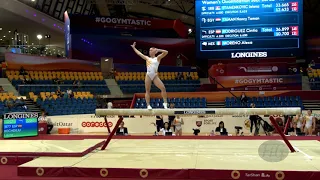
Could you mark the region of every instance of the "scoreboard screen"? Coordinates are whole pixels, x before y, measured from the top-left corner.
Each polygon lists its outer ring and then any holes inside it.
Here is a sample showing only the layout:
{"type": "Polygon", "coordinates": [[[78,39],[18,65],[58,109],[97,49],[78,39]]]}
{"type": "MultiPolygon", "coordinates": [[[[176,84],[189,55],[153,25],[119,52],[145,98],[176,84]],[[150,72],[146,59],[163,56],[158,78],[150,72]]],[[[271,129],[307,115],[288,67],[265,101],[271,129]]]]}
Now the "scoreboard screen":
{"type": "Polygon", "coordinates": [[[303,0],[195,0],[196,28],[196,41],[197,57],[206,59],[255,58],[278,57],[294,57],[301,56],[303,52],[303,0]]]}
{"type": "Polygon", "coordinates": [[[24,137],[37,136],[38,134],[38,120],[39,114],[37,113],[28,113],[24,112],[22,113],[8,113],[4,115],[3,122],[3,138],[11,138],[24,137]]]}

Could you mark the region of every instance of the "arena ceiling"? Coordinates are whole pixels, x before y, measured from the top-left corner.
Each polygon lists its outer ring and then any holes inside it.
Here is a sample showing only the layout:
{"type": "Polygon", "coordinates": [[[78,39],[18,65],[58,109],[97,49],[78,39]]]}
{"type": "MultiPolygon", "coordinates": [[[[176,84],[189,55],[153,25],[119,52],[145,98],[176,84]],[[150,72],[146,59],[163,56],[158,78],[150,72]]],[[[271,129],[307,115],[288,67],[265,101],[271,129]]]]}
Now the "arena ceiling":
{"type": "Polygon", "coordinates": [[[92,0],[92,3],[96,5],[99,11],[100,15],[105,16],[130,17],[143,18],[169,19],[179,19],[191,28],[194,26],[194,0],[92,0]],[[107,7],[108,11],[103,10],[107,7]]]}
{"type": "MultiPolygon", "coordinates": [[[[195,19],[194,16],[195,0],[91,0],[92,3],[95,4],[101,16],[131,17],[144,18],[169,19],[179,19],[183,22],[190,28],[194,28],[195,19]],[[107,8],[107,11],[102,10],[107,8]]],[[[320,26],[314,20],[320,16],[320,0],[304,0],[304,10],[306,33],[309,34],[319,34],[320,26]]]]}
{"type": "MultiPolygon", "coordinates": [[[[179,19],[183,22],[190,28],[194,29],[194,6],[195,8],[194,0],[16,0],[63,22],[63,12],[68,11],[69,14],[96,15],[104,16],[123,17],[149,18],[162,19],[179,19]]],[[[37,41],[34,34],[39,33],[42,28],[43,34],[48,33],[52,35],[51,44],[56,44],[63,45],[63,36],[57,35],[58,38],[53,37],[56,34],[45,27],[40,26],[15,14],[7,12],[3,8],[0,12],[0,23],[3,29],[13,29],[13,26],[19,25],[19,28],[24,29],[32,34],[33,40],[31,41],[37,41]],[[7,23],[6,27],[2,26],[7,23]],[[53,41],[57,40],[57,42],[53,41]]],[[[319,35],[320,29],[319,23],[314,22],[320,17],[320,0],[304,0],[305,34],[319,35]]],[[[3,30],[0,35],[5,32],[3,30]]]]}
{"type": "Polygon", "coordinates": [[[39,40],[37,39],[37,35],[40,34],[44,37],[41,41],[41,44],[45,44],[47,45],[49,44],[53,46],[63,47],[64,45],[64,37],[62,33],[58,33],[55,31],[43,25],[33,21],[26,18],[13,13],[2,8],[0,8],[0,41],[5,40],[9,40],[14,37],[13,33],[16,29],[19,33],[28,35],[29,43],[27,44],[32,45],[33,42],[33,44],[38,46],[39,40]],[[51,38],[50,40],[44,38],[45,34],[50,34],[51,38]]]}

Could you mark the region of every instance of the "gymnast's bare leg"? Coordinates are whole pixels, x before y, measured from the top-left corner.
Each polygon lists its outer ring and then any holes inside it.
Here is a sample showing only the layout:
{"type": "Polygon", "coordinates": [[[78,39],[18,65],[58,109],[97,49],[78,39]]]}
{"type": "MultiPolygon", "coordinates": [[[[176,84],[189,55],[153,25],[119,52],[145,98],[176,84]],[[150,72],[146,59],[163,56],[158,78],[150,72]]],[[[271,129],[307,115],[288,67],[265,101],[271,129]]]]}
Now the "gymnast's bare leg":
{"type": "Polygon", "coordinates": [[[148,109],[152,109],[151,105],[150,104],[150,94],[152,82],[151,78],[147,75],[146,74],[145,81],[145,96],[146,104],[148,109]]]}
{"type": "Polygon", "coordinates": [[[156,76],[153,81],[153,82],[156,86],[158,88],[161,90],[161,94],[164,102],[163,105],[166,110],[168,107],[167,98],[167,94],[166,89],[163,83],[159,77],[157,76],[156,76]]]}

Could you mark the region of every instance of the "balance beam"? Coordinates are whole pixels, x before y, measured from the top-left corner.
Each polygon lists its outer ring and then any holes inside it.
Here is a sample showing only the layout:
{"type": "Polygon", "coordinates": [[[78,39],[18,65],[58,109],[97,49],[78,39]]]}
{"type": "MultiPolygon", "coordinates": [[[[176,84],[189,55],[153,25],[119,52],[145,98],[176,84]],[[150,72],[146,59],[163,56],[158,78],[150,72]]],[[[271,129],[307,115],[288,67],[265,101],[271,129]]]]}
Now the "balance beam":
{"type": "Polygon", "coordinates": [[[294,107],[292,108],[214,108],[209,108],[187,109],[154,109],[150,110],[146,109],[96,109],[96,115],[99,116],[117,115],[121,116],[125,116],[140,115],[144,116],[161,115],[204,115],[208,114],[225,115],[277,115],[295,115],[300,113],[302,108],[298,107],[294,107]]]}

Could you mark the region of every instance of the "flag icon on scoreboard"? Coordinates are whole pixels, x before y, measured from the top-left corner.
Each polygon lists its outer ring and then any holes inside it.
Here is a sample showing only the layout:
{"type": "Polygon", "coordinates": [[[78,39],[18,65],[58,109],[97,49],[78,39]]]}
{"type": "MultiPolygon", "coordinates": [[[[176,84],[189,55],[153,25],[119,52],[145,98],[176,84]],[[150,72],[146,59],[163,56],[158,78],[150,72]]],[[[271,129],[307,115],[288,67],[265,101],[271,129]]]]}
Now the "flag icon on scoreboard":
{"type": "Polygon", "coordinates": [[[223,32],[220,30],[216,30],[216,34],[221,34],[223,32]]]}
{"type": "Polygon", "coordinates": [[[221,10],[221,6],[216,6],[215,9],[217,10],[221,10]]]}
{"type": "Polygon", "coordinates": [[[221,46],[222,44],[222,42],[220,41],[216,41],[216,45],[221,46]]]}
{"type": "Polygon", "coordinates": [[[220,22],[221,20],[221,18],[216,18],[215,21],[220,22]]]}

